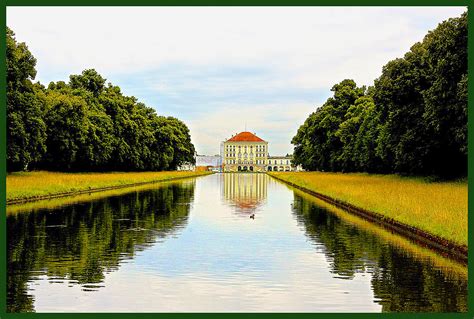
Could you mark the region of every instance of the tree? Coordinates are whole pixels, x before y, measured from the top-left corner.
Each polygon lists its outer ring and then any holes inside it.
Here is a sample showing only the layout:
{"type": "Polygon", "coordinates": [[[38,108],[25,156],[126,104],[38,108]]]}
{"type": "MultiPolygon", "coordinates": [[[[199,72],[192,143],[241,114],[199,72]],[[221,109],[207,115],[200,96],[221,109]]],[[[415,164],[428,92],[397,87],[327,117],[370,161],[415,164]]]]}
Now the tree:
{"type": "Polygon", "coordinates": [[[450,19],[442,23],[432,32],[427,35],[423,42],[427,52],[428,74],[430,82],[430,87],[422,93],[425,104],[425,110],[423,117],[433,136],[438,142],[435,146],[434,154],[432,159],[435,160],[435,169],[446,175],[453,175],[466,174],[467,170],[467,73],[467,30],[468,24],[467,11],[458,18],[450,19]]]}
{"type": "Polygon", "coordinates": [[[450,19],[442,23],[433,31],[427,34],[421,43],[416,43],[404,57],[390,62],[384,67],[381,77],[374,82],[374,100],[381,110],[383,126],[378,140],[377,153],[385,159],[396,172],[412,174],[436,175],[448,177],[467,174],[467,94],[467,16],[466,12],[459,18],[450,19]]]}
{"type": "Polygon", "coordinates": [[[82,88],[94,94],[94,96],[98,96],[103,90],[105,85],[105,79],[93,69],[85,69],[81,75],[71,75],[70,78],[69,85],[74,89],[78,89],[82,88]]]}
{"type": "Polygon", "coordinates": [[[70,170],[75,169],[78,165],[79,154],[86,144],[89,125],[87,118],[88,106],[86,102],[83,98],[69,94],[66,89],[66,92],[56,91],[49,91],[47,94],[47,107],[45,117],[45,121],[47,125],[47,143],[48,151],[44,158],[42,167],[54,170],[70,170]]]}
{"type": "Polygon", "coordinates": [[[159,116],[156,122],[156,133],[157,149],[161,151],[158,154],[161,165],[166,169],[175,169],[179,166],[187,162],[195,164],[195,160],[194,156],[195,150],[194,146],[191,141],[189,130],[183,122],[173,117],[165,117],[159,116]]]}
{"type": "Polygon", "coordinates": [[[467,175],[467,12],[460,17],[447,20],[426,35],[422,42],[415,43],[403,57],[390,61],[383,67],[381,75],[366,92],[365,87],[358,88],[352,80],[345,80],[333,87],[334,96],[330,98],[318,109],[307,118],[305,122],[298,130],[292,142],[295,146],[294,155],[295,162],[310,170],[357,171],[419,175],[435,175],[445,178],[467,175]]]}
{"type": "Polygon", "coordinates": [[[36,60],[28,49],[25,43],[17,43],[14,32],[7,27],[6,32],[6,58],[7,80],[7,166],[8,171],[15,170],[24,170],[28,168],[30,164],[39,160],[46,150],[45,144],[46,134],[46,128],[43,119],[43,87],[39,84],[34,85],[32,82],[36,75],[35,64],[36,66],[36,60]]]}
{"type": "Polygon", "coordinates": [[[341,164],[342,171],[349,171],[368,170],[367,164],[365,158],[364,158],[367,151],[368,141],[366,140],[369,136],[362,134],[362,124],[368,124],[368,117],[373,115],[374,102],[370,96],[364,96],[357,99],[352,106],[349,107],[344,117],[345,121],[340,124],[338,129],[335,134],[340,140],[343,145],[342,147],[342,151],[338,159],[341,164]]]}
{"type": "Polygon", "coordinates": [[[323,170],[338,171],[343,168],[342,158],[343,146],[340,136],[343,133],[337,133],[341,124],[344,120],[346,113],[359,97],[363,96],[365,91],[365,87],[358,87],[354,81],[346,79],[332,87],[331,91],[334,91],[334,96],[328,99],[316,112],[312,113],[302,126],[299,129],[297,135],[293,138],[292,142],[295,146],[294,155],[294,161],[296,165],[301,164],[305,169],[314,170],[323,170]]]}

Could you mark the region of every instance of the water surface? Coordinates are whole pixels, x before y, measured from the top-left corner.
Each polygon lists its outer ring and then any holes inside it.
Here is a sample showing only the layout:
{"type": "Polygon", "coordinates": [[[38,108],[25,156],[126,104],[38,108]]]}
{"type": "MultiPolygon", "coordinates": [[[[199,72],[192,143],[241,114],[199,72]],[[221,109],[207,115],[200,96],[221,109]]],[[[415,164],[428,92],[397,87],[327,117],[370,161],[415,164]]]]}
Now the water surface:
{"type": "Polygon", "coordinates": [[[8,311],[13,312],[203,312],[300,312],[467,311],[467,268],[415,244],[279,182],[264,174],[216,174],[209,176],[161,184],[91,197],[41,203],[36,206],[10,207],[7,218],[8,236],[8,311]]]}

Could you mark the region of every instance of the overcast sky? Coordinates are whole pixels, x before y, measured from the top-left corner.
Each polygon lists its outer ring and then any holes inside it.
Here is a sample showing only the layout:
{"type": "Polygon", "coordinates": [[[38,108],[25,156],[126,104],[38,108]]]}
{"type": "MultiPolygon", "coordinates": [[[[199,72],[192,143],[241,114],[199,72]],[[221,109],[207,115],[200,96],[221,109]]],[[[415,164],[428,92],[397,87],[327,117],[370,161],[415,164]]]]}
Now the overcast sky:
{"type": "Polygon", "coordinates": [[[247,128],[269,142],[270,155],[282,155],[292,152],[291,139],[305,119],[331,95],[330,87],[346,78],[354,79],[359,85],[371,85],[389,60],[402,56],[416,42],[443,20],[459,15],[467,9],[459,7],[228,7],[7,7],[7,24],[15,33],[18,41],[25,42],[37,60],[38,80],[46,85],[49,81],[68,80],[69,74],[77,74],[87,68],[95,68],[107,81],[120,86],[126,95],[133,95],[162,115],[177,117],[185,122],[191,130],[192,140],[199,154],[218,154],[220,142],[247,128]]]}

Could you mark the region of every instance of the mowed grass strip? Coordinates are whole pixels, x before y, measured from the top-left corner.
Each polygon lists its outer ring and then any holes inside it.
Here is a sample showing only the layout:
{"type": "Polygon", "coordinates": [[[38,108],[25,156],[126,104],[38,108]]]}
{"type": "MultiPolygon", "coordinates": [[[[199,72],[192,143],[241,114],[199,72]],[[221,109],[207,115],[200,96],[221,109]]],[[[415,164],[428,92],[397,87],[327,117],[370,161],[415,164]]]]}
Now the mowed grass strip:
{"type": "Polygon", "coordinates": [[[206,175],[211,172],[174,171],[156,172],[120,172],[98,173],[71,173],[40,171],[32,172],[19,172],[8,174],[6,179],[7,189],[6,197],[8,202],[20,200],[26,200],[64,194],[72,194],[83,191],[94,190],[131,185],[164,181],[187,177],[206,175]]]}
{"type": "Polygon", "coordinates": [[[467,246],[468,232],[468,186],[467,181],[449,182],[429,182],[421,178],[403,177],[396,175],[381,175],[357,173],[291,172],[273,172],[269,174],[308,190],[313,191],[350,204],[369,211],[374,212],[408,225],[416,227],[424,231],[451,241],[459,245],[467,246]]]}

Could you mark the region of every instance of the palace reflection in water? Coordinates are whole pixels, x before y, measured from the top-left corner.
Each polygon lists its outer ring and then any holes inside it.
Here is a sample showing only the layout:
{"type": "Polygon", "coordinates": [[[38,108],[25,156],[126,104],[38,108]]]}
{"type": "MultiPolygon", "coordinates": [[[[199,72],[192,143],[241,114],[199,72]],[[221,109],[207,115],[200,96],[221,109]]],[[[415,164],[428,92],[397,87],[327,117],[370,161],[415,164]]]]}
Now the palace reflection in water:
{"type": "Polygon", "coordinates": [[[267,197],[267,184],[269,176],[265,174],[255,173],[224,173],[223,176],[223,198],[234,207],[236,212],[244,215],[248,215],[256,212],[259,207],[264,204],[267,197]]]}
{"type": "Polygon", "coordinates": [[[10,207],[7,217],[8,244],[7,251],[7,308],[9,312],[261,312],[463,312],[467,311],[467,267],[438,255],[390,232],[318,200],[309,195],[286,186],[264,174],[241,174],[225,173],[142,188],[88,201],[82,197],[80,202],[59,205],[56,201],[48,208],[26,206],[28,210],[10,207]],[[255,219],[247,218],[254,213],[255,219]]]}

